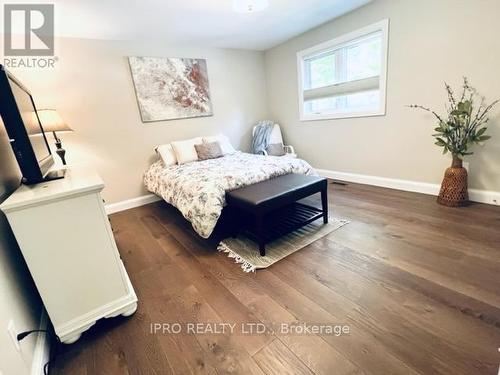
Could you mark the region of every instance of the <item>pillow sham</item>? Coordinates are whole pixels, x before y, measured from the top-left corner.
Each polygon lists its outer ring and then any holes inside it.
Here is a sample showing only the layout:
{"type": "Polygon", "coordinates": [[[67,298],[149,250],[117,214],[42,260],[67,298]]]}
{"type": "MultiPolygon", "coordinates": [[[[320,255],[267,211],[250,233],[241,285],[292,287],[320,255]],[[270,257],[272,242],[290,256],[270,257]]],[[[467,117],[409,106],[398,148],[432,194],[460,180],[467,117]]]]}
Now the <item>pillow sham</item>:
{"type": "Polygon", "coordinates": [[[223,156],[223,153],[221,148],[219,142],[211,142],[209,143],[205,143],[198,145],[194,146],[196,150],[198,157],[199,160],[205,160],[218,158],[223,156]]]}
{"type": "Polygon", "coordinates": [[[267,155],[276,156],[284,156],[286,153],[283,144],[279,143],[274,143],[276,144],[269,144],[266,149],[266,152],[269,154],[267,155]]]}
{"type": "Polygon", "coordinates": [[[203,143],[207,143],[218,142],[224,155],[229,154],[235,153],[236,151],[232,145],[231,144],[228,137],[222,134],[219,134],[215,136],[204,137],[203,139],[203,143]]]}
{"type": "Polygon", "coordinates": [[[202,137],[196,137],[188,140],[172,142],[171,144],[177,160],[177,162],[179,165],[187,163],[198,160],[198,156],[195,147],[196,144],[202,144],[203,142],[202,137]]]}
{"type": "Polygon", "coordinates": [[[165,167],[166,166],[171,166],[177,164],[177,159],[171,144],[164,144],[156,147],[155,150],[160,157],[165,167]]]}

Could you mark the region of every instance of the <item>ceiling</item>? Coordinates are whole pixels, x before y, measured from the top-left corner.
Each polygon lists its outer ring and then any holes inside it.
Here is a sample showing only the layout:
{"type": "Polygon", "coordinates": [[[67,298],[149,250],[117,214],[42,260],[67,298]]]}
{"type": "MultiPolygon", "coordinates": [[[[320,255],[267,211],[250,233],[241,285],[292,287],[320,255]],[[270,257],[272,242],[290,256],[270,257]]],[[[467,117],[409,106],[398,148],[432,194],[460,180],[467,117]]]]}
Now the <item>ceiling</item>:
{"type": "Polygon", "coordinates": [[[97,39],[126,40],[165,40],[166,42],[203,44],[215,47],[265,50],[277,45],[303,32],[368,3],[373,0],[269,0],[269,7],[261,12],[241,14],[232,11],[232,0],[114,0],[55,0],[55,19],[56,35],[63,36],[97,39]]]}

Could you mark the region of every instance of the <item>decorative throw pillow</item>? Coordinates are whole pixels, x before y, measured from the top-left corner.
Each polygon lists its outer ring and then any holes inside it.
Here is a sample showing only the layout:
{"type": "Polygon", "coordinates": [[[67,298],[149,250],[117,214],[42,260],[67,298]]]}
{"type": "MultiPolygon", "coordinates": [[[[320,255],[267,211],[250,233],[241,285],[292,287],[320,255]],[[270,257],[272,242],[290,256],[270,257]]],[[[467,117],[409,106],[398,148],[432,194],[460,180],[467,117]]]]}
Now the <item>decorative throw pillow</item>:
{"type": "Polygon", "coordinates": [[[197,144],[203,144],[201,136],[196,138],[186,140],[173,142],[171,144],[177,160],[177,162],[179,165],[187,163],[198,160],[198,156],[196,150],[194,146],[197,144]]]}
{"type": "Polygon", "coordinates": [[[172,144],[163,144],[165,145],[160,145],[155,148],[155,150],[159,155],[163,162],[164,166],[171,166],[177,164],[177,160],[173,149],[171,145],[172,144]]]}
{"type": "Polygon", "coordinates": [[[204,143],[219,142],[219,144],[224,155],[229,154],[236,152],[236,151],[229,141],[228,137],[222,134],[215,135],[217,136],[204,137],[203,140],[204,143]]]}
{"type": "Polygon", "coordinates": [[[268,155],[275,156],[282,156],[286,154],[285,151],[283,144],[279,143],[275,143],[277,144],[269,144],[266,150],[268,154],[268,155]]]}
{"type": "Polygon", "coordinates": [[[223,156],[223,153],[221,148],[219,142],[211,142],[209,143],[205,143],[197,145],[194,146],[196,150],[198,157],[199,160],[215,159],[223,156]]]}

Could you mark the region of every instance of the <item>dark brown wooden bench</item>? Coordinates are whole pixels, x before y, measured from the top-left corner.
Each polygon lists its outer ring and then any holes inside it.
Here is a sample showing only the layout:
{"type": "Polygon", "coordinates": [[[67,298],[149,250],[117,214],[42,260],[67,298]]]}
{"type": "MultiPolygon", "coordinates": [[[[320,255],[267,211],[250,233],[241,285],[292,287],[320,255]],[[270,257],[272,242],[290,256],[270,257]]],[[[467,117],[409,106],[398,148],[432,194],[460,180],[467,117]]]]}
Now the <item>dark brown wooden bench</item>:
{"type": "Polygon", "coordinates": [[[265,244],[285,234],[295,230],[318,219],[323,217],[324,224],[328,223],[327,180],[324,178],[299,174],[288,174],[231,191],[226,193],[226,201],[232,213],[233,231],[234,237],[243,229],[241,217],[250,215],[252,219],[249,226],[244,226],[259,245],[260,255],[265,256],[265,244]],[[322,209],[296,202],[316,193],[321,193],[322,209]]]}

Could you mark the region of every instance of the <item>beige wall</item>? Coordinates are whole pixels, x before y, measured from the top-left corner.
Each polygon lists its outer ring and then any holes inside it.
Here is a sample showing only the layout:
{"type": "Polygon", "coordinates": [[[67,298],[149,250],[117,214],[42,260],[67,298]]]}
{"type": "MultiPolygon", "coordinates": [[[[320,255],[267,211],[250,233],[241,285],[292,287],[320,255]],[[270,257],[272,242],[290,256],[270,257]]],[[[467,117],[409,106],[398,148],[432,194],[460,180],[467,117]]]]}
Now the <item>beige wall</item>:
{"type": "MultiPolygon", "coordinates": [[[[40,313],[40,301],[35,287],[4,214],[0,210],[0,370],[4,375],[13,374],[23,375],[30,374],[34,355],[34,349],[37,335],[34,334],[25,338],[20,344],[20,352],[16,349],[6,329],[10,320],[14,321],[18,333],[29,330],[38,328],[40,313]]],[[[0,119],[0,204],[19,186],[21,175],[10,146],[6,132],[0,119]]]]}
{"type": "Polygon", "coordinates": [[[235,146],[248,149],[250,141],[250,128],[256,121],[265,117],[267,113],[264,60],[263,52],[218,49],[196,46],[172,46],[157,42],[143,43],[137,42],[64,39],[57,40],[56,48],[59,61],[55,70],[10,69],[31,90],[38,108],[55,107],[76,132],[60,136],[68,153],[67,157],[69,164],[86,164],[96,169],[107,184],[104,195],[108,203],[134,198],[146,194],[142,182],[142,174],[152,162],[154,155],[153,149],[155,145],[186,138],[223,132],[229,136],[235,146]],[[210,117],[147,123],[141,121],[127,59],[129,55],[138,56],[191,57],[207,59],[210,89],[212,98],[214,116],[210,117]]]}
{"type": "MultiPolygon", "coordinates": [[[[266,52],[265,58],[270,116],[283,124],[287,142],[294,145],[299,154],[315,167],[329,170],[433,183],[441,182],[443,170],[450,164],[450,157],[441,155],[441,151],[435,146],[431,135],[434,123],[430,115],[405,108],[407,104],[417,103],[444,110],[446,94],[443,88],[443,80],[455,85],[461,84],[461,77],[465,75],[489,101],[500,97],[500,39],[497,32],[500,4],[499,0],[376,0],[371,4],[299,36],[266,52]],[[387,116],[308,122],[299,122],[298,110],[296,52],[386,18],[390,19],[387,99],[387,116]]],[[[473,188],[500,191],[500,106],[493,112],[489,132],[493,138],[483,147],[475,147],[475,155],[468,157],[471,171],[470,184],[473,188]]]]}

